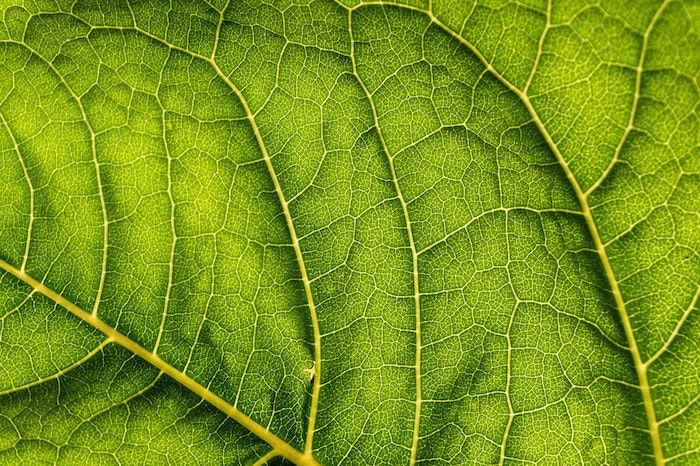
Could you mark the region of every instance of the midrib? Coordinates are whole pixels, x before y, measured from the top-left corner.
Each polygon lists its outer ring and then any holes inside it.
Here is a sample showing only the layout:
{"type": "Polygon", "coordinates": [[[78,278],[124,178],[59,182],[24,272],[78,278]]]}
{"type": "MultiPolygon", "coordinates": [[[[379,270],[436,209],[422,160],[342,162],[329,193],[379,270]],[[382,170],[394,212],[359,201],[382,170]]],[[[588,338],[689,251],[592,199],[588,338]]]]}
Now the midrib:
{"type": "MultiPolygon", "coordinates": [[[[314,363],[312,368],[314,375],[304,453],[300,464],[316,464],[312,456],[314,435],[320,395],[322,358],[321,357],[321,339],[319,323],[314,299],[311,289],[311,284],[301,250],[300,243],[289,207],[289,203],[280,184],[265,143],[260,132],[255,116],[250,107],[247,100],[240,90],[221,69],[215,59],[217,51],[221,29],[224,21],[224,13],[228,5],[228,1],[226,5],[219,13],[219,19],[216,30],[215,41],[211,56],[204,56],[174,45],[136,26],[132,29],[163,44],[171,49],[176,50],[208,63],[226,86],[234,92],[245,112],[247,118],[263,156],[264,161],[280,203],[291,240],[309,309],[314,339],[314,363]]],[[[106,29],[115,29],[108,26],[106,29]]]]}
{"type": "Polygon", "coordinates": [[[261,439],[269,444],[279,455],[283,456],[296,464],[305,465],[315,465],[319,464],[312,458],[299,451],[243,413],[235,407],[158,356],[118,331],[94,315],[85,311],[62,296],[44,285],[29,275],[0,259],[0,268],[14,276],[38,292],[50,299],[107,336],[107,340],[102,345],[111,342],[118,344],[141,358],[172,378],[188,389],[232,418],[261,439]]]}
{"type": "MultiPolygon", "coordinates": [[[[91,27],[95,29],[118,30],[133,30],[168,47],[208,63],[219,77],[236,95],[242,105],[257,141],[283,211],[297,261],[309,309],[314,339],[314,364],[312,369],[314,376],[304,453],[300,452],[201,385],[199,389],[208,392],[209,399],[193,388],[197,383],[158,357],[155,353],[147,350],[110,327],[97,317],[97,304],[100,298],[106,273],[106,255],[107,247],[105,223],[105,242],[103,254],[103,267],[97,300],[89,321],[73,311],[84,311],[28,275],[0,259],[0,269],[4,269],[29,284],[29,280],[39,285],[35,289],[63,306],[110,337],[112,341],[130,349],[141,349],[133,352],[179,381],[181,377],[190,380],[191,384],[182,384],[223,411],[271,445],[278,454],[297,464],[318,465],[312,454],[321,383],[321,339],[318,319],[309,279],[289,205],[278,179],[255,118],[245,97],[235,84],[225,75],[216,62],[215,58],[221,27],[223,23],[225,7],[220,13],[220,18],[217,27],[215,44],[211,57],[204,56],[172,44],[136,26],[132,27],[91,27]],[[180,378],[174,376],[167,370],[156,363],[168,366],[175,373],[180,374],[180,378]],[[61,299],[62,303],[42,291],[42,289],[61,299]],[[115,335],[120,335],[125,343],[116,338],[115,335]],[[70,304],[74,309],[65,306],[70,304]]],[[[87,117],[80,101],[53,65],[24,43],[16,41],[1,41],[15,43],[25,47],[49,65],[52,70],[76,100],[88,125],[87,117]]],[[[102,187],[98,169],[98,182],[101,193],[102,187]]],[[[106,208],[103,213],[106,219],[106,208]]],[[[96,152],[94,156],[96,163],[96,152]]]]}

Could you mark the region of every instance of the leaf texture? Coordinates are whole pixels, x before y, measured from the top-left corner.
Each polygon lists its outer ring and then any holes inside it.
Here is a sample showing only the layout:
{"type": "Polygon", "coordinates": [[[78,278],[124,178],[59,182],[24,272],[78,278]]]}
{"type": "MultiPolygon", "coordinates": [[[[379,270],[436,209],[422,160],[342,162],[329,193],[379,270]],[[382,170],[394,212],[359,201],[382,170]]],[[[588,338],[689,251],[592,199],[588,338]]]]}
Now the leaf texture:
{"type": "Polygon", "coordinates": [[[700,5],[695,1],[422,1],[358,3],[352,0],[72,1],[12,1],[0,11],[0,463],[136,464],[191,463],[403,464],[428,463],[697,464],[700,460],[700,333],[697,309],[700,290],[700,166],[698,104],[700,5]]]}

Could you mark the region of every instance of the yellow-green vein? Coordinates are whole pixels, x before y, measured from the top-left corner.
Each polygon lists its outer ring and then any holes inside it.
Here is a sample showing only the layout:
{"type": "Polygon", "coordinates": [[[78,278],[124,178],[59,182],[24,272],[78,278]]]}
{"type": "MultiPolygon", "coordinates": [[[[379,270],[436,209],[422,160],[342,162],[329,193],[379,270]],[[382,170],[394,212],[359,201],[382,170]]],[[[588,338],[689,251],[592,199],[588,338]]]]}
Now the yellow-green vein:
{"type": "MultiPolygon", "coordinates": [[[[517,87],[495,69],[492,65],[473,44],[442,23],[431,11],[408,5],[397,5],[391,4],[390,6],[419,12],[426,15],[437,26],[470,50],[477,57],[490,73],[518,97],[525,106],[539,131],[561,167],[567,179],[574,190],[597,252],[599,256],[615,302],[625,335],[629,343],[629,348],[637,375],[651,439],[653,456],[657,465],[665,464],[658,423],[656,417],[653,400],[647,374],[647,367],[642,360],[628,313],[619,285],[590,209],[588,201],[588,194],[583,191],[568,164],[555,143],[529,98],[528,94],[517,87]]],[[[653,21],[657,21],[660,14],[658,10],[653,21]]],[[[384,1],[375,4],[388,5],[384,1]]],[[[360,4],[352,9],[358,8],[364,4],[360,4]]],[[[661,5],[660,10],[665,6],[661,5]]]]}
{"type": "Polygon", "coordinates": [[[214,60],[208,60],[217,74],[238,97],[245,111],[259,146],[283,211],[292,242],[304,289],[311,318],[314,340],[314,376],[311,401],[305,446],[305,454],[307,458],[312,459],[313,444],[321,383],[321,338],[316,308],[311,290],[311,286],[291,213],[289,209],[289,205],[278,179],[270,156],[256,122],[254,114],[251,110],[245,97],[233,82],[223,72],[214,60]]]}
{"type": "Polygon", "coordinates": [[[423,401],[422,397],[421,362],[422,351],[421,326],[420,280],[419,282],[418,253],[414,239],[413,232],[408,210],[408,205],[403,195],[398,179],[393,158],[388,148],[380,126],[377,110],[372,96],[358,73],[354,50],[354,42],[352,30],[352,15],[354,10],[348,10],[348,27],[350,38],[350,55],[353,73],[364,93],[370,106],[374,125],[384,153],[387,159],[394,187],[402,209],[412,260],[413,295],[415,310],[415,399],[414,420],[410,456],[410,465],[415,464],[417,459],[418,444],[420,436],[420,428],[421,410],[423,401]]]}
{"type": "Polygon", "coordinates": [[[226,401],[187,375],[128,337],[118,331],[94,315],[85,311],[79,307],[24,272],[0,259],[0,268],[14,276],[38,292],[50,299],[107,336],[107,341],[116,343],[138,356],[175,380],[238,422],[252,433],[266,442],[282,456],[297,464],[306,465],[313,465],[317,464],[315,460],[299,451],[243,413],[226,401]]]}

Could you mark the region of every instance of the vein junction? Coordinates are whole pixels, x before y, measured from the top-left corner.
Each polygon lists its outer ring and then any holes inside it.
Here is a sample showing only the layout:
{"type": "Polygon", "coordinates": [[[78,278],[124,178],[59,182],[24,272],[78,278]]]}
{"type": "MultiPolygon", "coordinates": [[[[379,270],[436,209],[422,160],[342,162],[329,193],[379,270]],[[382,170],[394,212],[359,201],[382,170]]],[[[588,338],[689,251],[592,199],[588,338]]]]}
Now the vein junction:
{"type": "MultiPolygon", "coordinates": [[[[32,69],[70,110],[26,126],[10,105],[0,105],[18,179],[25,179],[29,213],[21,266],[0,266],[206,399],[273,446],[260,459],[282,455],[296,462],[313,462],[312,453],[329,463],[357,460],[416,463],[425,460],[535,461],[552,453],[540,447],[549,444],[568,462],[624,462],[641,452],[661,462],[694,454],[663,445],[660,428],[686,423],[695,399],[691,389],[674,403],[653,401],[654,378],[686,344],[699,289],[690,263],[697,258],[688,235],[692,207],[681,205],[688,168],[674,131],[666,138],[658,128],[643,128],[651,103],[664,101],[665,96],[651,96],[647,81],[674,71],[654,69],[653,33],[665,9],[676,5],[665,1],[643,25],[593,6],[562,19],[557,2],[542,9],[511,5],[502,10],[540,28],[520,46],[533,52],[504,54],[486,41],[472,42],[475,27],[490,41],[500,12],[475,4],[463,19],[446,15],[440,0],[425,8],[381,4],[348,7],[323,1],[320,5],[272,9],[253,21],[234,5],[212,8],[193,3],[179,10],[206,40],[171,29],[158,31],[157,13],[128,3],[127,20],[118,25],[94,21],[77,11],[36,16],[25,35],[2,42],[22,62],[50,69],[32,69]],[[602,20],[620,41],[639,38],[639,55],[613,58],[616,44],[601,45],[587,76],[551,76],[571,51],[552,49],[602,20]],[[34,38],[44,22],[63,21],[72,35],[57,51],[34,38]],[[669,293],[658,267],[671,267],[683,298],[657,306],[664,312],[649,312],[651,300],[669,293]],[[80,60],[75,50],[91,50],[99,64],[77,77],[61,54],[80,60]],[[35,161],[35,149],[53,140],[76,141],[69,152],[35,161]],[[669,225],[675,236],[651,252],[636,238],[669,225]],[[630,77],[630,100],[605,105],[626,110],[600,119],[597,105],[613,100],[630,77]],[[99,282],[97,301],[72,304],[59,295],[92,287],[99,282]],[[587,86],[612,86],[605,98],[573,103],[587,86]],[[648,174],[633,150],[667,160],[657,172],[648,174]],[[95,178],[96,189],[77,192],[71,180],[79,176],[95,178]],[[68,288],[57,294],[41,284],[65,280],[68,288]],[[634,435],[646,421],[652,448],[634,435]],[[57,224],[55,241],[45,240],[47,219],[57,224]],[[665,180],[652,190],[633,191],[655,177],[665,180]],[[69,266],[77,255],[88,273],[76,274],[69,266]],[[632,250],[642,251],[638,268],[625,256],[632,250]],[[160,309],[159,315],[139,315],[127,309],[160,309]],[[199,385],[188,374],[208,374],[219,369],[199,385]],[[84,248],[101,234],[103,249],[84,248]],[[639,394],[647,416],[644,422],[635,403],[639,394]],[[618,417],[598,407],[615,404],[618,417]],[[612,215],[611,210],[629,211],[629,218],[612,215]],[[558,425],[539,430],[544,418],[558,425]],[[584,139],[595,132],[604,144],[584,139]],[[99,112],[110,105],[125,112],[99,112]]],[[[24,93],[21,67],[12,76],[24,93]]],[[[498,35],[520,40],[511,30],[498,35]]]]}

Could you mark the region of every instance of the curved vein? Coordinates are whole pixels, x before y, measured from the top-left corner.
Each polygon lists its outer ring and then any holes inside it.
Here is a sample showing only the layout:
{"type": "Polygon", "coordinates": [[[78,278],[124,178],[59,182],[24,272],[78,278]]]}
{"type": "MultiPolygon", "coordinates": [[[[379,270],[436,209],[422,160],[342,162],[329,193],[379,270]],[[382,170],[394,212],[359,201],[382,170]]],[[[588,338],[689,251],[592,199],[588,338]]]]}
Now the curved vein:
{"type": "MultiPolygon", "coordinates": [[[[304,260],[301,251],[298,237],[289,208],[289,203],[286,198],[279,182],[268,152],[258,127],[255,117],[246,99],[238,88],[219,67],[215,60],[214,54],[210,57],[204,56],[170,43],[140,28],[134,23],[134,27],[92,27],[92,29],[113,29],[132,30],[156,41],[168,47],[204,61],[210,65],[222,81],[235,93],[246,113],[246,117],[253,131],[280,202],[292,242],[304,289],[309,309],[314,337],[314,377],[305,448],[305,454],[310,460],[313,447],[313,439],[318,408],[318,403],[321,384],[321,337],[316,309],[304,260]]],[[[218,32],[223,22],[224,11],[220,11],[220,23],[217,28],[218,32]]]]}
{"type": "Polygon", "coordinates": [[[270,460],[278,456],[278,452],[273,449],[263,456],[256,461],[253,465],[254,466],[263,466],[267,464],[270,460]]]}
{"type": "Polygon", "coordinates": [[[680,332],[690,314],[695,308],[698,302],[700,295],[700,285],[696,290],[696,291],[688,307],[684,311],[681,317],[668,338],[664,343],[657,351],[657,352],[644,362],[644,365],[648,367],[657,360],[660,356],[666,352],[680,332]]]}
{"type": "Polygon", "coordinates": [[[74,315],[106,335],[110,341],[118,344],[138,356],[175,380],[235,420],[255,435],[270,445],[282,456],[297,464],[306,465],[317,465],[316,461],[302,453],[243,413],[223,399],[158,356],[104,322],[98,317],[82,309],[24,272],[0,259],[0,269],[4,270],[64,308],[74,315]]]}
{"type": "Polygon", "coordinates": [[[34,217],[34,188],[25,162],[19,149],[19,145],[7,120],[0,111],[0,118],[12,142],[29,189],[29,217],[25,247],[22,262],[20,269],[24,271],[28,260],[34,217]]]}
{"type": "Polygon", "coordinates": [[[415,305],[415,330],[416,334],[415,347],[415,386],[416,394],[412,440],[410,452],[410,464],[414,465],[417,457],[418,443],[420,435],[420,424],[422,401],[421,356],[422,347],[421,334],[421,315],[420,292],[418,261],[418,253],[416,248],[410,219],[408,211],[408,205],[404,198],[398,179],[394,163],[394,159],[389,150],[379,124],[377,109],[372,96],[358,72],[354,52],[354,42],[352,30],[352,9],[348,13],[348,27],[350,38],[350,55],[353,73],[364,93],[370,106],[375,127],[384,153],[387,159],[394,187],[401,206],[406,227],[410,251],[412,257],[413,297],[415,305]]]}
{"type": "Polygon", "coordinates": [[[0,391],[0,396],[6,395],[26,389],[58,378],[78,367],[89,360],[103,349],[107,344],[111,343],[112,339],[107,338],[94,349],[88,353],[82,358],[69,366],[64,368],[48,377],[38,379],[34,381],[2,391],[0,391]]]}
{"type": "MultiPolygon", "coordinates": [[[[420,12],[428,17],[430,21],[470,50],[490,73],[516,95],[517,95],[532,117],[533,121],[560,165],[567,179],[572,187],[581,206],[581,210],[604,269],[605,275],[609,283],[629,347],[637,376],[647,419],[648,428],[652,443],[652,450],[655,461],[658,466],[665,464],[659,429],[647,373],[647,367],[642,360],[625,302],[622,296],[621,290],[588,203],[588,194],[583,191],[567,162],[551,136],[533,105],[527,93],[521,90],[496,70],[493,66],[470,41],[461,36],[441,22],[432,12],[415,6],[396,4],[389,4],[379,1],[377,4],[420,12]]],[[[360,4],[352,9],[358,8],[364,4],[360,4]]],[[[657,11],[656,19],[661,15],[657,11]]]]}
{"type": "Polygon", "coordinates": [[[624,299],[617,279],[589,206],[588,197],[582,190],[572,171],[525,93],[517,92],[519,96],[531,115],[537,127],[561,166],[575,193],[582,208],[583,214],[594,244],[601,260],[606,278],[608,279],[625,335],[629,343],[629,348],[638,378],[650,436],[652,443],[652,450],[657,466],[665,463],[662,449],[659,429],[647,374],[647,368],[643,363],[624,299]]]}
{"type": "Polygon", "coordinates": [[[615,149],[613,157],[604,171],[598,179],[585,193],[587,196],[599,187],[611,172],[614,167],[617,163],[621,150],[628,138],[631,131],[634,127],[634,121],[636,116],[641,90],[642,75],[644,71],[644,64],[648,47],[648,42],[651,32],[659,19],[663,11],[669,3],[669,0],[665,0],[656,12],[649,25],[643,34],[642,44],[638,63],[636,68],[635,87],[629,118],[622,137],[615,149]]]}
{"type": "Polygon", "coordinates": [[[244,109],[261,151],[267,168],[283,211],[284,216],[291,238],[304,289],[311,318],[314,337],[314,376],[312,394],[305,446],[305,458],[312,459],[313,439],[318,409],[318,405],[321,382],[321,338],[317,314],[309,279],[292,216],[289,209],[289,203],[286,199],[265,144],[263,140],[253,113],[250,108],[246,99],[238,88],[223,72],[214,60],[210,59],[208,61],[217,74],[228,87],[235,93],[244,109]]]}
{"type": "Polygon", "coordinates": [[[76,103],[81,113],[82,118],[90,135],[90,139],[92,159],[95,169],[98,194],[101,206],[103,234],[103,245],[100,277],[96,296],[93,307],[92,314],[96,316],[103,292],[106,275],[108,240],[108,221],[106,204],[100,170],[100,164],[97,158],[96,141],[96,133],[91,125],[84,107],[79,97],[69,85],[56,68],[53,63],[44,57],[37,51],[25,43],[14,40],[2,40],[0,43],[9,43],[18,45],[24,48],[43,62],[60,81],[76,103]]]}

